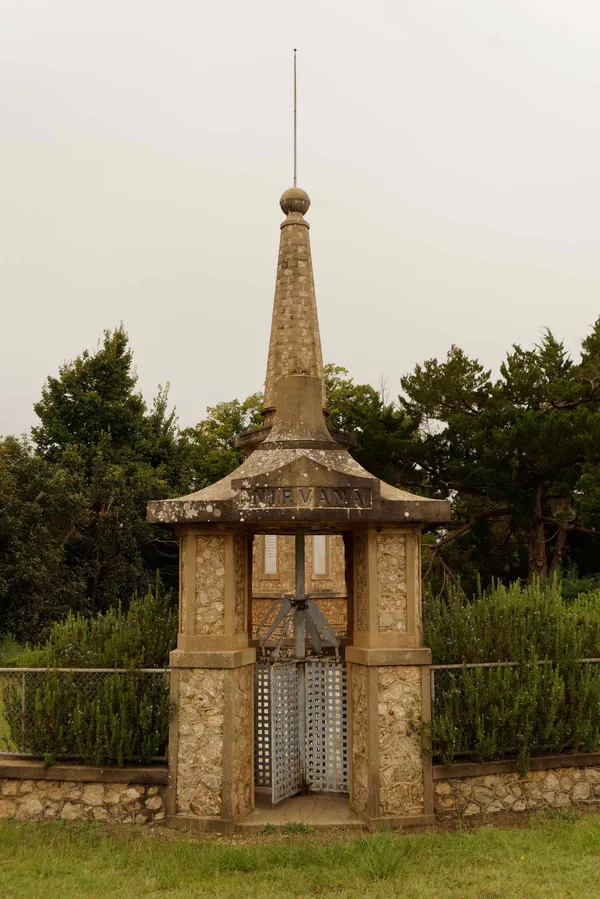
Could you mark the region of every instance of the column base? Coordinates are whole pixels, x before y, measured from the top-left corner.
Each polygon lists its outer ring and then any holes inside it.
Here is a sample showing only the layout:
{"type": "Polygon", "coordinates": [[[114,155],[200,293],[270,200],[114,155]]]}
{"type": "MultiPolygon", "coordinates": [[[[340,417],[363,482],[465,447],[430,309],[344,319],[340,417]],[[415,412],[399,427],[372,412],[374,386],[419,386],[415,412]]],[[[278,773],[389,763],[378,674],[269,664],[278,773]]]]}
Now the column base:
{"type": "Polygon", "coordinates": [[[424,815],[394,817],[388,816],[376,817],[364,816],[365,823],[371,832],[385,830],[404,830],[410,828],[422,828],[431,826],[436,823],[436,816],[433,814],[422,814],[424,815]]]}
{"type": "Polygon", "coordinates": [[[233,833],[239,822],[229,819],[210,817],[203,817],[191,815],[167,815],[166,820],[166,826],[176,829],[190,830],[194,832],[233,833]]]}

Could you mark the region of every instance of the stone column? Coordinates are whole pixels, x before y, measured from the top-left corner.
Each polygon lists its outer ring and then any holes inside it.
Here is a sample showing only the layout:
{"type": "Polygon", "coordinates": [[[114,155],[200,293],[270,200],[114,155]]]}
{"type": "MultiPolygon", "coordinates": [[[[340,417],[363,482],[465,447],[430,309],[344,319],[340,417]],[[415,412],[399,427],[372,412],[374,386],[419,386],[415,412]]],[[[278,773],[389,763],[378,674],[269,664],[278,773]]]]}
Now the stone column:
{"type": "Polygon", "coordinates": [[[349,669],[351,745],[351,775],[350,798],[352,807],[367,820],[371,827],[395,827],[433,822],[433,790],[429,730],[431,711],[429,680],[430,649],[423,647],[421,609],[420,528],[403,526],[368,526],[353,533],[354,575],[354,644],[345,651],[349,669]]]}
{"type": "Polygon", "coordinates": [[[215,530],[213,526],[180,528],[180,591],[178,647],[171,654],[171,690],[174,707],[169,740],[169,786],[167,800],[168,824],[194,826],[201,829],[232,830],[236,823],[254,808],[253,733],[253,669],[255,650],[248,647],[247,625],[250,585],[248,535],[245,531],[215,530]]]}

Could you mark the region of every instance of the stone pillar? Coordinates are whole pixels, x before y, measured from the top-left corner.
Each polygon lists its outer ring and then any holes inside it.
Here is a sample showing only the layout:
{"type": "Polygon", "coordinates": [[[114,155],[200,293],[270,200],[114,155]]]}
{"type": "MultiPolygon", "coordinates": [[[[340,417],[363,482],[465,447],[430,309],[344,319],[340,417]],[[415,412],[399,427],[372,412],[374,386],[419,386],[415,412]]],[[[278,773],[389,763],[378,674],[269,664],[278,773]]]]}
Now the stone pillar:
{"type": "Polygon", "coordinates": [[[168,823],[172,825],[196,826],[201,829],[230,830],[254,808],[253,733],[253,669],[255,650],[248,647],[247,629],[250,582],[248,536],[246,532],[189,526],[180,529],[180,590],[178,647],[171,654],[171,690],[174,707],[169,740],[169,786],[167,800],[168,823]]]}
{"type": "Polygon", "coordinates": [[[431,712],[429,680],[430,650],[423,647],[421,607],[420,528],[404,526],[368,526],[353,533],[354,577],[354,644],[345,651],[349,669],[351,745],[351,775],[350,798],[352,807],[367,820],[371,827],[394,827],[433,822],[433,789],[429,731],[431,712]]]}

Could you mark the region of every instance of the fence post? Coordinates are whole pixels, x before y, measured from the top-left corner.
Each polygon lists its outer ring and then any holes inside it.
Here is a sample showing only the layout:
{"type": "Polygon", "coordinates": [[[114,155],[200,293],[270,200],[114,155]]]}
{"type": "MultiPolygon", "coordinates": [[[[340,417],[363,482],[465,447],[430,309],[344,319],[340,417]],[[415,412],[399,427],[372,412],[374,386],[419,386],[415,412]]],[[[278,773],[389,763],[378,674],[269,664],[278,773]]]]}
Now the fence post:
{"type": "Polygon", "coordinates": [[[26,709],[26,673],[22,672],[22,683],[21,722],[21,743],[20,750],[23,754],[25,750],[25,731],[26,709]]]}
{"type": "Polygon", "coordinates": [[[435,712],[435,670],[431,665],[429,670],[430,686],[431,717],[430,728],[431,749],[433,753],[433,738],[434,734],[435,712]]]}

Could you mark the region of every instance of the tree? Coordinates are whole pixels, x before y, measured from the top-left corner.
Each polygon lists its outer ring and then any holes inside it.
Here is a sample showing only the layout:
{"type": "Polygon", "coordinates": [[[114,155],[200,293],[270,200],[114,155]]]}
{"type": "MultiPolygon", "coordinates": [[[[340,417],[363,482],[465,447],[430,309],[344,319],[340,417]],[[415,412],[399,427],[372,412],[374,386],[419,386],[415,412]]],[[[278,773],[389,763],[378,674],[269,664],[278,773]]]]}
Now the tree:
{"type": "Polygon", "coordinates": [[[443,564],[450,555],[458,567],[487,576],[545,576],[550,570],[560,570],[573,537],[596,538],[600,533],[595,526],[598,496],[590,501],[600,461],[600,378],[598,369],[600,333],[600,319],[583,345],[582,361],[577,366],[550,332],[530,351],[515,345],[501,367],[500,378],[494,381],[478,362],[467,357],[458,347],[452,347],[444,363],[430,360],[402,379],[402,405],[418,429],[418,437],[406,445],[406,452],[423,473],[425,483],[435,495],[450,495],[453,499],[454,521],[448,532],[439,532],[431,562],[443,564]]]}
{"type": "Polygon", "coordinates": [[[181,434],[183,463],[182,490],[186,492],[196,491],[225,477],[242,463],[245,457],[244,451],[235,448],[235,438],[245,431],[262,426],[263,422],[260,413],[262,406],[262,394],[257,392],[252,394],[243,401],[235,400],[218,403],[215,407],[207,407],[207,417],[194,426],[183,430],[181,434]]]}
{"type": "Polygon", "coordinates": [[[328,413],[328,425],[332,428],[352,434],[356,437],[356,445],[351,448],[352,455],[367,471],[396,486],[410,484],[418,489],[420,485],[418,474],[413,463],[405,452],[405,445],[413,439],[414,423],[406,413],[394,403],[388,403],[384,395],[371,386],[364,384],[355,384],[346,368],[329,364],[324,368],[328,413]]]}
{"type": "Polygon", "coordinates": [[[23,640],[35,638],[55,618],[62,617],[70,610],[84,608],[84,584],[79,570],[67,564],[68,549],[86,527],[87,517],[84,486],[78,476],[36,454],[26,441],[8,437],[0,442],[0,633],[11,633],[23,640]]]}
{"type": "Polygon", "coordinates": [[[66,562],[83,584],[90,610],[97,611],[128,600],[135,591],[142,591],[153,581],[155,569],[161,570],[167,581],[176,582],[176,555],[170,548],[171,533],[146,524],[145,513],[147,500],[174,495],[181,478],[181,455],[174,412],[168,412],[168,389],[160,389],[150,411],[137,388],[132,356],[126,332],[121,327],[106,333],[96,352],[85,351],[73,361],[62,365],[58,377],[49,377],[42,391],[42,398],[34,407],[41,423],[32,431],[38,454],[48,463],[60,466],[84,484],[87,519],[85,525],[66,548],[66,562]]]}

